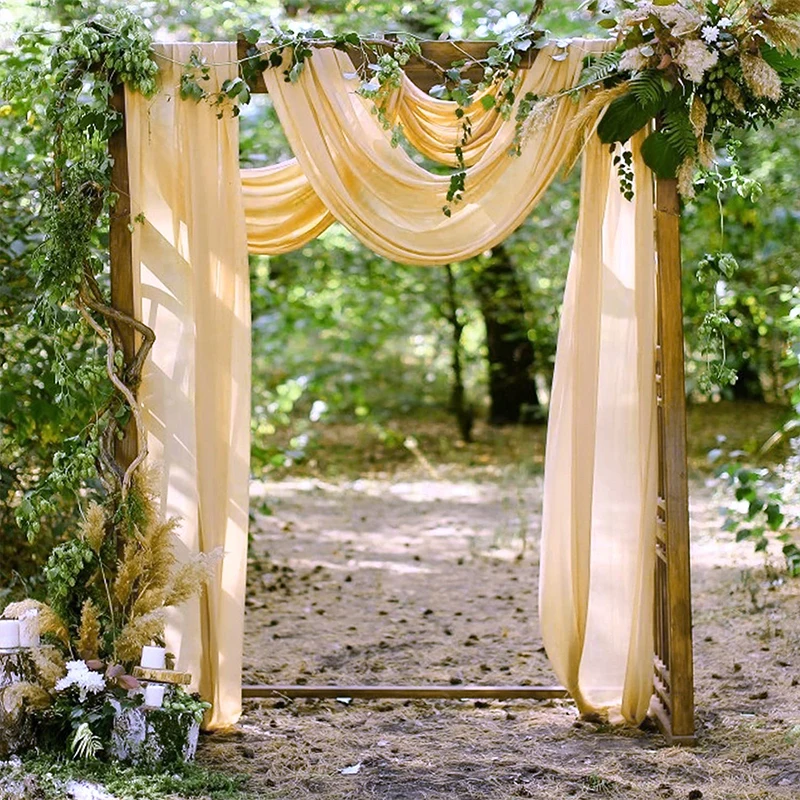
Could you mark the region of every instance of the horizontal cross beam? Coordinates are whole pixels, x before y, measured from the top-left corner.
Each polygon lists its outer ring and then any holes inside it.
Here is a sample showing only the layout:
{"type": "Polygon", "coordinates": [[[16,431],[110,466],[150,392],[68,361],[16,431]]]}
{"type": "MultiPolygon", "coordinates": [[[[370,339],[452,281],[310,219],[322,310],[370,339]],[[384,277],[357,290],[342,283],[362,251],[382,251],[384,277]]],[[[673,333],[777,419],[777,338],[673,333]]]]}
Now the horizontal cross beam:
{"type": "Polygon", "coordinates": [[[568,698],[568,692],[561,686],[496,686],[452,685],[444,686],[428,685],[422,686],[370,685],[345,686],[279,685],[243,685],[242,690],[242,698],[288,697],[293,698],[318,698],[409,699],[532,699],[539,700],[568,698]]]}
{"type": "MultiPolygon", "coordinates": [[[[495,41],[473,41],[438,40],[419,42],[423,59],[412,57],[404,67],[405,73],[415,85],[427,92],[435,85],[442,83],[442,75],[433,68],[429,62],[434,62],[443,69],[447,69],[455,62],[467,60],[467,68],[462,70],[462,76],[471,80],[477,84],[484,78],[483,66],[477,62],[486,59],[490,49],[497,46],[495,41]]],[[[358,47],[348,47],[347,51],[357,69],[363,65],[364,58],[363,53],[358,47]]],[[[249,84],[252,93],[267,93],[267,88],[261,75],[249,84]]],[[[530,67],[538,52],[535,48],[531,48],[522,55],[521,68],[530,67]]],[[[365,40],[379,51],[391,50],[388,35],[386,39],[365,40]]],[[[237,43],[239,60],[246,59],[249,45],[243,37],[239,37],[237,43]]]]}

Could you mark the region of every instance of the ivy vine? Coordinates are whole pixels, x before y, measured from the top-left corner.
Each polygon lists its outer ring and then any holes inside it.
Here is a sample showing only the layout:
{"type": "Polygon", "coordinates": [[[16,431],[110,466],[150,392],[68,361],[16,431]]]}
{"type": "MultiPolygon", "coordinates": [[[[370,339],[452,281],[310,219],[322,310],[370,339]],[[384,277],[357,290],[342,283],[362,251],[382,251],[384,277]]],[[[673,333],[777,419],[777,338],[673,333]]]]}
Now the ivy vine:
{"type": "Polygon", "coordinates": [[[61,402],[68,403],[75,381],[102,399],[80,437],[66,441],[54,458],[51,472],[22,501],[16,512],[18,522],[32,538],[39,531],[39,518],[53,509],[54,495],[76,493],[87,483],[95,482],[111,504],[124,499],[131,475],[141,458],[127,469],[118,463],[114,448],[130,418],[139,414],[133,395],[155,335],[150,328],[110,305],[107,266],[99,248],[117,197],[111,182],[112,163],[107,143],[123,123],[111,100],[116,90],[124,84],[147,96],[155,94],[158,68],[153,56],[151,36],[141,19],[122,10],[109,16],[80,23],[62,32],[51,49],[45,68],[32,69],[26,74],[16,74],[2,89],[7,96],[26,93],[40,101],[37,123],[52,142],[51,153],[36,178],[44,236],[33,263],[39,297],[31,312],[32,321],[51,330],[79,331],[84,337],[98,337],[97,359],[71,372],[66,354],[56,354],[55,367],[61,402]],[[122,339],[124,329],[134,328],[142,340],[130,361],[123,356],[122,339]]]}

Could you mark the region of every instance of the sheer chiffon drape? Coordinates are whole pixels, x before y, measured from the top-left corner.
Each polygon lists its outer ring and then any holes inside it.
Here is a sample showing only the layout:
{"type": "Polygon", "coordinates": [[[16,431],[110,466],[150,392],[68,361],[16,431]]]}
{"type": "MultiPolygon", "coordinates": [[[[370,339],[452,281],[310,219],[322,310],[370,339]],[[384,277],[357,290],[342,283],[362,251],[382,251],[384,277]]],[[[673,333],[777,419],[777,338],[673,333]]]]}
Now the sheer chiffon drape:
{"type": "MultiPolygon", "coordinates": [[[[150,461],[160,474],[161,496],[165,513],[180,517],[178,559],[223,547],[223,562],[201,597],[173,610],[167,623],[166,642],[181,668],[193,674],[193,687],[214,705],[207,727],[220,727],[235,722],[240,713],[244,597],[247,547],[250,413],[250,314],[248,260],[238,164],[238,123],[229,116],[219,120],[210,105],[181,101],[178,92],[182,67],[196,47],[190,44],[156,45],[162,90],[151,100],[126,92],[126,121],[133,215],[144,214],[144,222],[133,222],[135,286],[142,318],[156,333],[156,343],[146,365],[139,396],[144,411],[150,461]]],[[[236,43],[203,45],[203,55],[218,66],[211,71],[208,89],[215,92],[226,78],[236,76],[236,43]]]]}

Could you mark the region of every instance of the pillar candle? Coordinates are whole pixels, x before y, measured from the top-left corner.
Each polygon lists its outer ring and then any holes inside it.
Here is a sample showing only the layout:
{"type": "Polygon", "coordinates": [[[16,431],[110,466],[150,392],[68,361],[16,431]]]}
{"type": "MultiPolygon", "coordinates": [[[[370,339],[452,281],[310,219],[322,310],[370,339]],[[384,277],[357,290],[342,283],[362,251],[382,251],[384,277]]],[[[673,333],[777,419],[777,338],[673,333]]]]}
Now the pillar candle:
{"type": "Polygon", "coordinates": [[[0,620],[0,649],[13,649],[20,646],[20,626],[18,620],[0,620]]]}
{"type": "Polygon", "coordinates": [[[161,647],[149,646],[144,646],[142,650],[141,663],[141,667],[152,669],[166,669],[166,649],[161,647]]]}
{"type": "Polygon", "coordinates": [[[144,688],[144,705],[153,708],[158,708],[162,707],[166,687],[164,685],[155,683],[147,683],[144,688]]]}

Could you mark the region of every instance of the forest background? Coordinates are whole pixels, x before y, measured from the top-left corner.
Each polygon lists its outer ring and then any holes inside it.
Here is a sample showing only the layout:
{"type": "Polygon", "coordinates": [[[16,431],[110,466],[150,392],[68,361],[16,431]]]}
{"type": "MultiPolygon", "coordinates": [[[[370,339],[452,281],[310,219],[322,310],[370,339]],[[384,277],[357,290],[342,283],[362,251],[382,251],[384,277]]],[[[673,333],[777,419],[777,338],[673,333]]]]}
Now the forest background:
{"type": "MultiPolygon", "coordinates": [[[[552,375],[559,315],[577,212],[579,170],[555,183],[525,223],[503,244],[471,261],[437,269],[399,266],[369,252],[338,224],[294,254],[252,258],[253,368],[252,475],[339,469],[330,432],[340,426],[358,427],[358,446],[374,464],[420,458],[432,443],[420,440],[423,422],[446,421],[436,429],[448,444],[469,438],[474,425],[542,424],[552,375]]],[[[800,340],[800,114],[795,112],[771,128],[743,136],[738,156],[744,171],[764,189],[755,202],[737,195],[722,157],[722,190],[702,193],[685,207],[683,220],[684,288],[688,397],[712,422],[717,411],[758,425],[761,436],[752,439],[751,462],[771,461],[786,450],[758,451],[771,431],[791,431],[797,417],[800,340]],[[711,351],[703,319],[716,307],[730,320],[724,358],[739,376],[731,386],[709,388],[702,380],[707,359],[724,357],[711,351]],[[739,261],[739,271],[715,284],[695,275],[706,251],[728,251],[739,261]]],[[[101,402],[96,378],[104,356],[95,339],[79,326],[53,334],[30,318],[36,298],[35,259],[42,236],[34,168],[49,157],[33,99],[21,93],[0,97],[0,555],[6,594],[34,594],[51,545],[74,523],[77,505],[71,496],[53,493],[34,542],[29,542],[15,521],[22,503],[50,468],[65,439],[77,442],[101,402]]],[[[147,19],[157,39],[233,39],[241,29],[276,26],[370,33],[409,32],[424,38],[491,38],[527,19],[532,3],[434,0],[359,3],[345,0],[203,2],[6,2],[0,10],[0,84],[40,56],[62,25],[122,6],[147,19]]],[[[267,96],[257,96],[242,110],[241,161],[246,167],[263,165],[291,157],[267,96]]],[[[537,23],[557,36],[603,35],[570,0],[550,0],[537,23]]],[[[107,242],[95,242],[102,258],[107,242]]]]}

